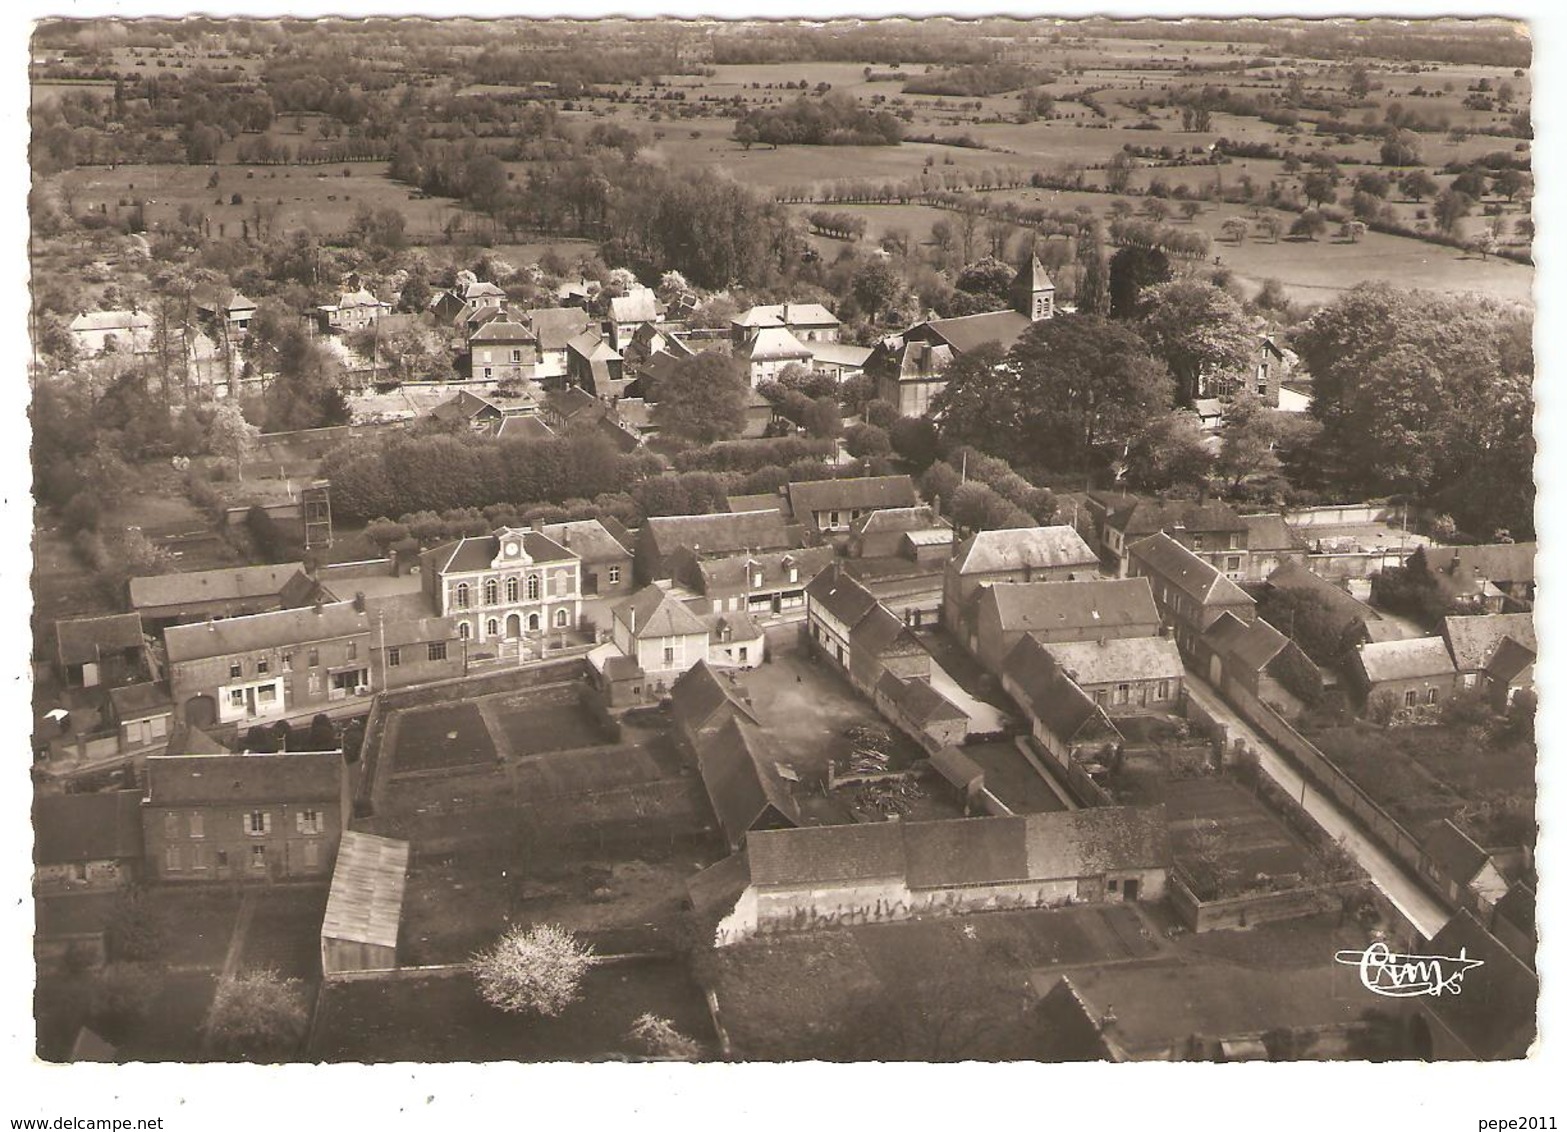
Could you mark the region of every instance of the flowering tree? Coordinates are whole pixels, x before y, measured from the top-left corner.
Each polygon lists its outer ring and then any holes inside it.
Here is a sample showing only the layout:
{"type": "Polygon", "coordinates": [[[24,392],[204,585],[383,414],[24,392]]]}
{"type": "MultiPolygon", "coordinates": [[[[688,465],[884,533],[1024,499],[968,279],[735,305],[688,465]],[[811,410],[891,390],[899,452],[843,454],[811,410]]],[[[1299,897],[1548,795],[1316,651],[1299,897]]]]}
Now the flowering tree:
{"type": "Polygon", "coordinates": [[[299,980],[286,978],[271,970],[254,970],[240,973],[220,980],[207,1017],[206,1027],[216,1047],[225,1052],[250,1059],[274,1059],[289,1056],[304,1036],[308,1015],[302,984],[299,980]]]}
{"type": "Polygon", "coordinates": [[[561,926],[545,924],[528,927],[514,925],[490,948],[475,955],[470,962],[482,1000],[506,1012],[557,1016],[578,997],[580,984],[587,971],[601,961],[591,948],[561,926]]]}
{"type": "Polygon", "coordinates": [[[666,1060],[695,1060],[701,1058],[702,1050],[700,1043],[684,1035],[667,1019],[644,1012],[630,1027],[630,1038],[643,1047],[651,1058],[666,1060]]]}

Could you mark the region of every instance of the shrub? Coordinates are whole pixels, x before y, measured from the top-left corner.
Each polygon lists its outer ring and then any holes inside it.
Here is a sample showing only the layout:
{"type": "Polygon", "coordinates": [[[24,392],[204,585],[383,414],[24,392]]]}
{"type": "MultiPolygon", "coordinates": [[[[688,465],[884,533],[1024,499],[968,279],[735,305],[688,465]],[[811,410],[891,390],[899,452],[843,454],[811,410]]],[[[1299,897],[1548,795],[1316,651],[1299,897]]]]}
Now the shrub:
{"type": "Polygon", "coordinates": [[[247,1059],[280,1059],[294,1052],[304,1035],[308,1017],[302,982],[286,978],[271,970],[246,971],[220,980],[205,1024],[218,1050],[247,1059]]]}
{"type": "Polygon", "coordinates": [[[105,948],[110,961],[143,961],[161,959],[168,942],[169,925],[163,913],[141,890],[131,889],[122,893],[117,897],[105,928],[105,948]]]}
{"type": "Polygon", "coordinates": [[[545,924],[528,927],[514,925],[490,948],[475,955],[470,963],[482,1000],[505,1012],[556,1016],[579,997],[581,980],[600,961],[592,948],[558,925],[545,924]]]}

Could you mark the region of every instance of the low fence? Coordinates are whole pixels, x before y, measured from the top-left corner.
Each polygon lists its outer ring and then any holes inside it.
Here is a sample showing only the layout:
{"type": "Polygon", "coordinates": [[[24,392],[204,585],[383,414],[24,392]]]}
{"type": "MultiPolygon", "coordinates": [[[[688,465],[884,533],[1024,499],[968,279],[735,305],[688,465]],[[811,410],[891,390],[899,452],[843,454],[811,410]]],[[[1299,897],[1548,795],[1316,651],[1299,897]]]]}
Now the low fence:
{"type": "Polygon", "coordinates": [[[1188,928],[1195,933],[1243,928],[1290,920],[1344,909],[1346,898],[1361,888],[1361,882],[1352,881],[1256,893],[1205,901],[1198,898],[1177,872],[1173,871],[1167,877],[1166,892],[1174,909],[1188,928]]]}
{"type": "Polygon", "coordinates": [[[1411,521],[1420,522],[1427,520],[1432,513],[1427,509],[1399,504],[1380,503],[1363,503],[1359,504],[1333,505],[1286,510],[1282,515],[1286,523],[1295,527],[1331,526],[1376,523],[1393,523],[1406,524],[1411,521]]]}

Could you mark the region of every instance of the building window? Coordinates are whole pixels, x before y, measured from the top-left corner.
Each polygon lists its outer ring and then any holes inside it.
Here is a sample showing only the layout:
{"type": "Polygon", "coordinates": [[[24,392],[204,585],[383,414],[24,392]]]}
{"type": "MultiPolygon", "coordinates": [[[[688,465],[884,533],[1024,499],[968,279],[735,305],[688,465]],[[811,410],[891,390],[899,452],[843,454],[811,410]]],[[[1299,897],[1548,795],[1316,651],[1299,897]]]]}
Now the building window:
{"type": "Polygon", "coordinates": [[[311,648],[308,652],[307,663],[309,667],[313,668],[319,666],[320,661],[318,648],[311,648]]]}
{"type": "Polygon", "coordinates": [[[487,366],[483,368],[483,373],[484,379],[489,380],[492,378],[492,371],[491,367],[487,366]]]}
{"type": "Polygon", "coordinates": [[[459,638],[466,641],[470,638],[471,630],[469,623],[465,622],[461,622],[458,626],[458,632],[459,638]]]}
{"type": "Polygon", "coordinates": [[[256,673],[259,675],[265,675],[270,673],[270,663],[268,657],[257,657],[256,664],[256,673]]]}
{"type": "Polygon", "coordinates": [[[1120,889],[1120,881],[1117,879],[1109,879],[1107,883],[1108,889],[1110,893],[1118,893],[1120,889]]]}
{"type": "Polygon", "coordinates": [[[1204,542],[1203,535],[1199,533],[1192,534],[1192,549],[1195,551],[1202,551],[1204,548],[1204,542]]]}
{"type": "Polygon", "coordinates": [[[512,350],[512,361],[519,364],[522,360],[522,354],[521,350],[512,350]]]}
{"type": "Polygon", "coordinates": [[[241,661],[231,661],[229,667],[229,678],[234,679],[241,678],[243,674],[241,661]]]}
{"type": "Polygon", "coordinates": [[[763,585],[763,573],[759,570],[752,573],[752,588],[761,588],[763,585]]]}
{"type": "Polygon", "coordinates": [[[217,868],[226,868],[228,865],[228,854],[226,850],[220,850],[215,851],[215,859],[217,868]]]}
{"type": "Polygon", "coordinates": [[[663,651],[664,657],[664,664],[667,666],[673,666],[675,659],[675,649],[672,647],[665,647],[663,651]]]}
{"type": "Polygon", "coordinates": [[[469,588],[467,583],[461,583],[456,587],[455,594],[455,601],[457,608],[464,609],[468,608],[470,603],[469,596],[469,588]]]}
{"type": "Polygon", "coordinates": [[[312,670],[308,673],[307,680],[308,694],[312,696],[319,695],[321,688],[321,676],[318,671],[312,670]]]}
{"type": "Polygon", "coordinates": [[[245,695],[243,689],[236,689],[229,692],[229,705],[234,708],[243,708],[245,705],[245,695]]]}
{"type": "Polygon", "coordinates": [[[164,831],[165,837],[172,838],[178,836],[178,816],[173,812],[166,812],[164,816],[164,831]]]}
{"type": "Polygon", "coordinates": [[[506,600],[508,604],[515,604],[519,599],[519,587],[518,580],[514,577],[506,579],[506,600]]]}
{"type": "Polygon", "coordinates": [[[1165,700],[1169,698],[1169,680],[1159,680],[1157,688],[1157,698],[1160,700],[1165,700]]]}
{"type": "Polygon", "coordinates": [[[320,867],[320,850],[319,843],[314,841],[306,841],[303,846],[303,865],[305,869],[314,871],[320,867]]]}
{"type": "Polygon", "coordinates": [[[263,811],[252,811],[246,816],[245,825],[247,834],[251,836],[262,836],[270,833],[270,813],[263,811]]]}
{"type": "Polygon", "coordinates": [[[357,659],[357,642],[350,640],[347,644],[347,648],[346,653],[347,659],[352,660],[357,659]]]}
{"type": "Polygon", "coordinates": [[[294,659],[294,655],[291,651],[281,653],[281,664],[284,669],[291,671],[295,669],[294,659]]]}
{"type": "Polygon", "coordinates": [[[296,825],[299,832],[306,835],[318,835],[322,833],[322,816],[320,810],[305,810],[296,812],[296,825]]]}
{"type": "Polygon", "coordinates": [[[488,637],[493,638],[497,636],[499,631],[497,619],[491,618],[486,621],[486,633],[488,637]]]}
{"type": "Polygon", "coordinates": [[[1418,693],[1414,690],[1408,690],[1405,694],[1404,701],[1406,707],[1413,707],[1417,705],[1418,699],[1418,693]]]}
{"type": "Polygon", "coordinates": [[[621,571],[619,565],[612,565],[608,567],[607,577],[609,584],[614,585],[619,583],[621,571]]]}
{"type": "Polygon", "coordinates": [[[445,641],[429,643],[427,649],[428,660],[433,662],[446,660],[447,656],[447,645],[445,641]]]}
{"type": "Polygon", "coordinates": [[[189,815],[188,823],[189,827],[189,836],[193,839],[200,839],[204,837],[204,814],[197,812],[189,815]]]}
{"type": "Polygon", "coordinates": [[[399,667],[401,662],[400,653],[400,647],[396,646],[389,646],[386,651],[386,662],[388,667],[399,667]]]}
{"type": "Polygon", "coordinates": [[[175,845],[166,846],[165,855],[165,871],[170,872],[178,872],[183,870],[183,852],[182,847],[175,845]]]}
{"type": "Polygon", "coordinates": [[[1128,704],[1130,695],[1130,685],[1126,683],[1121,683],[1116,686],[1115,701],[1118,704],[1128,704]]]}
{"type": "Polygon", "coordinates": [[[1429,705],[1435,705],[1437,702],[1438,694],[1436,688],[1431,688],[1427,690],[1426,703],[1429,705]]]}
{"type": "Polygon", "coordinates": [[[829,512],[829,528],[836,529],[840,524],[840,511],[833,510],[829,512]]]}
{"type": "Polygon", "coordinates": [[[276,702],[277,698],[277,688],[275,684],[269,684],[256,688],[257,704],[271,704],[276,702]]]}
{"type": "Polygon", "coordinates": [[[499,588],[495,579],[487,579],[484,584],[484,603],[487,605],[494,605],[498,603],[499,588]]]}
{"type": "Polygon", "coordinates": [[[538,575],[529,575],[527,579],[526,588],[527,600],[532,601],[538,600],[540,595],[540,580],[538,575]]]}
{"type": "Polygon", "coordinates": [[[250,847],[250,861],[252,869],[263,870],[266,868],[266,845],[257,844],[250,847]]]}
{"type": "Polygon", "coordinates": [[[558,628],[565,628],[569,627],[569,611],[564,608],[559,608],[555,614],[555,623],[558,628]]]}

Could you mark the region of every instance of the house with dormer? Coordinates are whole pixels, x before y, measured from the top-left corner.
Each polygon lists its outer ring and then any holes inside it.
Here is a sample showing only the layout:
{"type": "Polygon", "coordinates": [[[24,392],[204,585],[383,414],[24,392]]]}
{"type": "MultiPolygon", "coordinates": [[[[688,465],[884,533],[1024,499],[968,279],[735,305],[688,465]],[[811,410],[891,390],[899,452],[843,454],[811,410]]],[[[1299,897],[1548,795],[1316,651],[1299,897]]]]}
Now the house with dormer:
{"type": "Polygon", "coordinates": [[[391,304],[381,300],[363,287],[354,291],[339,294],[337,303],[322,305],[317,308],[317,315],[322,327],[328,331],[346,333],[360,331],[374,327],[391,309],[391,304]]]}
{"type": "Polygon", "coordinates": [[[582,598],[581,562],[575,553],[539,532],[521,528],[503,527],[491,535],[468,537],[427,550],[421,556],[421,586],[437,615],[453,619],[460,640],[479,642],[515,642],[553,631],[576,631],[580,625],[582,598]]]}

